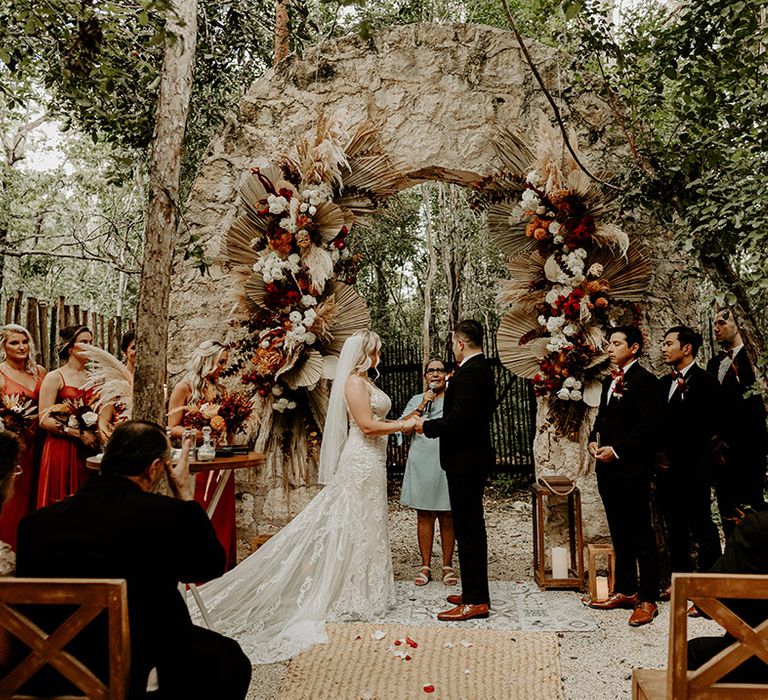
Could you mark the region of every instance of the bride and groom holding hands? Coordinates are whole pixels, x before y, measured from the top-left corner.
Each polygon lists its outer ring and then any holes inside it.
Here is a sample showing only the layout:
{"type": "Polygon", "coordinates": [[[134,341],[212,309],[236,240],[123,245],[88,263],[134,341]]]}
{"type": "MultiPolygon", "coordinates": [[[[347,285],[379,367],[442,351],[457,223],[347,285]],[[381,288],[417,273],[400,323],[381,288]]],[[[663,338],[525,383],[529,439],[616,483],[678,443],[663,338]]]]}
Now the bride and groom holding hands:
{"type": "Polygon", "coordinates": [[[492,369],[482,350],[483,328],[477,321],[464,319],[452,332],[452,346],[457,368],[446,391],[442,418],[430,420],[416,417],[405,420],[386,420],[392,402],[367,376],[379,363],[381,340],[373,331],[359,331],[346,341],[339,358],[330,397],[321,447],[319,481],[326,486],[298,515],[263,546],[229,572],[199,589],[216,630],[236,639],[253,663],[269,663],[291,658],[309,646],[327,641],[325,622],[381,619],[395,603],[395,587],[388,533],[386,453],[388,435],[413,430],[440,441],[440,462],[446,473],[462,575],[462,595],[447,596],[453,607],[437,615],[441,621],[461,621],[489,616],[486,534],[482,500],[486,475],[493,462],[490,427],[495,395],[492,369]]]}

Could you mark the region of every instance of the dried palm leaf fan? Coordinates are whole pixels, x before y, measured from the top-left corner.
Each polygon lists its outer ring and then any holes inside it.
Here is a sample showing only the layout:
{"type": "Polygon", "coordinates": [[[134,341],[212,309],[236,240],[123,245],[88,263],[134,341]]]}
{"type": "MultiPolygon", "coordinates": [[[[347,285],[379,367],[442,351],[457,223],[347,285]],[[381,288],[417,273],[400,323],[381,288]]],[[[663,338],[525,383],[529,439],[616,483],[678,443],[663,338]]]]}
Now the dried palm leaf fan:
{"type": "Polygon", "coordinates": [[[536,338],[524,344],[520,343],[521,338],[539,326],[535,314],[525,310],[511,309],[502,319],[497,334],[497,345],[500,361],[516,375],[530,379],[538,372],[541,359],[546,355],[549,338],[536,338]]]}
{"type": "Polygon", "coordinates": [[[545,262],[544,258],[537,251],[529,254],[519,254],[507,262],[507,268],[509,272],[509,279],[503,279],[498,281],[499,289],[496,299],[504,306],[511,304],[522,305],[530,310],[534,305],[540,301],[540,292],[531,292],[530,286],[531,280],[537,279],[542,275],[545,262]]]}
{"type": "Polygon", "coordinates": [[[263,306],[265,293],[266,293],[265,285],[262,274],[253,273],[249,275],[245,284],[245,292],[247,301],[252,311],[257,310],[254,308],[263,306]]]}
{"type": "Polygon", "coordinates": [[[311,350],[302,353],[291,369],[282,375],[285,382],[292,389],[296,389],[300,387],[306,387],[310,390],[315,387],[322,377],[323,369],[323,359],[321,353],[315,350],[311,350]]]}
{"type": "Polygon", "coordinates": [[[257,259],[257,253],[252,244],[254,240],[265,238],[265,232],[260,219],[255,219],[248,214],[242,214],[233,224],[226,235],[224,255],[235,266],[246,266],[250,268],[257,259]]]}
{"type": "Polygon", "coordinates": [[[331,381],[325,378],[321,379],[312,391],[307,394],[308,403],[314,420],[319,427],[324,426],[327,414],[327,410],[330,393],[331,381]]]}
{"type": "Polygon", "coordinates": [[[652,265],[650,260],[636,244],[628,250],[626,258],[619,257],[606,248],[600,248],[594,251],[589,260],[590,264],[598,263],[604,267],[602,276],[610,285],[610,295],[618,299],[629,302],[643,302],[647,293],[652,271],[652,265]]]}
{"type": "Polygon", "coordinates": [[[364,301],[351,286],[342,283],[335,280],[332,283],[332,292],[335,298],[334,314],[329,324],[329,332],[333,335],[333,340],[327,347],[327,352],[336,355],[340,354],[344,342],[356,332],[370,327],[370,317],[368,309],[364,301]]]}
{"type": "Polygon", "coordinates": [[[505,255],[512,256],[531,251],[535,249],[537,241],[531,237],[525,237],[526,221],[516,222],[520,209],[518,202],[508,202],[500,204],[491,205],[488,210],[487,219],[489,234],[505,255]]]}
{"type": "Polygon", "coordinates": [[[512,173],[525,173],[531,165],[534,160],[534,154],[528,147],[521,138],[506,128],[502,128],[500,133],[493,143],[496,154],[502,165],[502,169],[512,173]]]}
{"type": "Polygon", "coordinates": [[[319,205],[317,208],[316,220],[321,237],[326,242],[333,240],[338,234],[343,225],[347,225],[343,210],[338,206],[332,203],[326,202],[319,205]]]}

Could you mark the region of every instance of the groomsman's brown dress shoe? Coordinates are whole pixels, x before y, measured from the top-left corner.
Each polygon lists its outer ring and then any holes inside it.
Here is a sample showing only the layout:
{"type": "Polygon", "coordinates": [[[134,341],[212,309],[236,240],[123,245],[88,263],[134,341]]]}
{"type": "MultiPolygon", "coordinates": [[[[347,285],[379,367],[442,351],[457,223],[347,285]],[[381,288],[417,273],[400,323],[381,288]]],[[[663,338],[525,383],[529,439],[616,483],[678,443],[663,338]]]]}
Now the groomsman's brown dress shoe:
{"type": "Polygon", "coordinates": [[[628,624],[635,627],[650,623],[658,614],[658,608],[656,604],[651,602],[640,602],[634,609],[629,619],[628,624]]]}
{"type": "Polygon", "coordinates": [[[475,618],[487,618],[489,615],[489,608],[488,604],[477,604],[473,605],[467,604],[461,604],[450,610],[438,613],[437,618],[442,621],[464,621],[475,618]]]}
{"type": "Polygon", "coordinates": [[[607,610],[622,608],[630,609],[634,609],[638,602],[637,594],[627,595],[620,593],[612,593],[606,600],[600,601],[593,601],[589,603],[589,607],[596,609],[607,610]]]}
{"type": "Polygon", "coordinates": [[[462,605],[462,594],[452,594],[447,596],[447,602],[453,605],[462,605]]]}

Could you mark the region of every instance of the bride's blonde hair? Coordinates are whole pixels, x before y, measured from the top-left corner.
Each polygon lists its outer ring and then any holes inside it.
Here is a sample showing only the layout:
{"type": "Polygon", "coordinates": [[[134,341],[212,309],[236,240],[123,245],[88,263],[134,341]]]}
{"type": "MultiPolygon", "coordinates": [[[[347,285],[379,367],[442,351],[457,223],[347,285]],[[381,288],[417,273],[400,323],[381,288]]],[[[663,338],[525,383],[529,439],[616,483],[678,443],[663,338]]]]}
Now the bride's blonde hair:
{"type": "Polygon", "coordinates": [[[192,391],[189,400],[191,404],[205,398],[204,393],[206,385],[210,385],[219,392],[220,388],[217,383],[211,381],[208,377],[215,369],[223,353],[228,350],[228,346],[214,340],[206,340],[199,345],[187,365],[187,370],[185,378],[190,384],[192,391]]]}
{"type": "Polygon", "coordinates": [[[371,354],[379,353],[381,348],[381,339],[378,334],[370,330],[362,330],[355,333],[352,337],[360,337],[362,342],[358,356],[355,358],[353,366],[353,373],[366,373],[372,366],[371,354]]]}

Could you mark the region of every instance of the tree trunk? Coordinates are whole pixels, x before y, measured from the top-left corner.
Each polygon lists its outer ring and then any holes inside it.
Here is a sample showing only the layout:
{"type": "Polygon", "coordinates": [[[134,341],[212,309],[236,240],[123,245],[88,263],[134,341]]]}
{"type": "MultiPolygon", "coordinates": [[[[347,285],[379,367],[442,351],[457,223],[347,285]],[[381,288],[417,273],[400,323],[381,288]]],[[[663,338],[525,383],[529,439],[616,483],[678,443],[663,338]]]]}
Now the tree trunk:
{"type": "Polygon", "coordinates": [[[288,55],[289,51],[289,24],[288,7],[290,0],[276,0],[275,28],[274,57],[274,64],[276,65],[288,55]]]}
{"type": "Polygon", "coordinates": [[[143,244],[143,262],[137,312],[137,333],[138,349],[135,384],[134,417],[166,423],[163,389],[166,380],[167,337],[169,322],[169,302],[173,253],[177,239],[178,201],[181,159],[192,84],[192,73],[197,31],[197,0],[174,0],[175,13],[169,10],[167,29],[177,39],[166,44],[155,127],[151,149],[148,201],[143,244]]]}
{"type": "Polygon", "coordinates": [[[431,316],[431,294],[437,267],[437,257],[434,243],[431,204],[431,188],[429,183],[421,184],[423,203],[425,214],[425,228],[426,244],[429,255],[429,267],[424,289],[424,311],[422,333],[422,350],[424,365],[429,361],[431,353],[431,340],[430,336],[431,316]]]}

